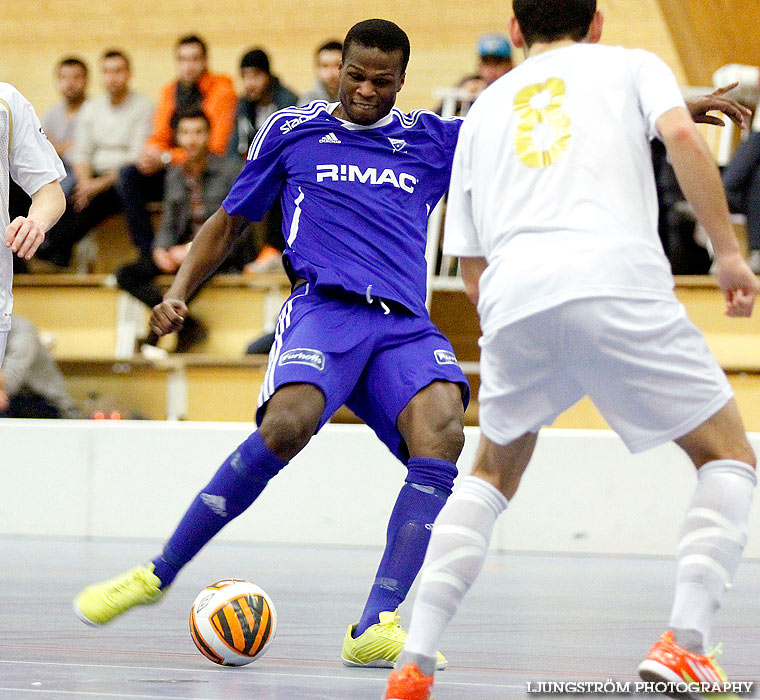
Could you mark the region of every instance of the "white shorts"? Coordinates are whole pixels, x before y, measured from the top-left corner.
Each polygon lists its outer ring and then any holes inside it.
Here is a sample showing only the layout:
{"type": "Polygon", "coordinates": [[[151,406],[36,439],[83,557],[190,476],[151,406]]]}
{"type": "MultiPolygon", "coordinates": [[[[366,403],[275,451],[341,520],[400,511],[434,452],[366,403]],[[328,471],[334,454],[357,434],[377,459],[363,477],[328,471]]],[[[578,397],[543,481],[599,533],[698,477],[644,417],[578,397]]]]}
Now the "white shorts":
{"type": "Polygon", "coordinates": [[[8,331],[0,331],[0,368],[3,362],[6,346],[7,341],[8,331]]]}
{"type": "Polygon", "coordinates": [[[607,421],[632,452],[639,452],[685,435],[717,412],[733,397],[733,391],[699,330],[689,321],[684,308],[674,297],[672,301],[595,298],[575,300],[517,321],[481,339],[480,426],[486,437],[499,444],[506,444],[527,432],[536,432],[587,394],[607,421]]]}

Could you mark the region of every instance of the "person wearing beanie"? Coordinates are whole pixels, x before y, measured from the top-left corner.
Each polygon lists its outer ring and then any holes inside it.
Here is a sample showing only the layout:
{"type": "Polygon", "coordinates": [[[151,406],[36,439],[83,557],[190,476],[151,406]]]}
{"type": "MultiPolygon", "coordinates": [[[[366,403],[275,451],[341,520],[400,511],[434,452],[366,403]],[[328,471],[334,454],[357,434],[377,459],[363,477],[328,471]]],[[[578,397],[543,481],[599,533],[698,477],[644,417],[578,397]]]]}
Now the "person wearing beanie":
{"type": "Polygon", "coordinates": [[[240,64],[240,74],[243,85],[243,93],[238,100],[235,128],[227,152],[245,158],[249,147],[256,133],[267,118],[280,109],[293,106],[298,102],[298,96],[282,84],[278,77],[272,74],[269,57],[265,51],[260,48],[255,48],[248,51],[242,56],[240,64]]]}

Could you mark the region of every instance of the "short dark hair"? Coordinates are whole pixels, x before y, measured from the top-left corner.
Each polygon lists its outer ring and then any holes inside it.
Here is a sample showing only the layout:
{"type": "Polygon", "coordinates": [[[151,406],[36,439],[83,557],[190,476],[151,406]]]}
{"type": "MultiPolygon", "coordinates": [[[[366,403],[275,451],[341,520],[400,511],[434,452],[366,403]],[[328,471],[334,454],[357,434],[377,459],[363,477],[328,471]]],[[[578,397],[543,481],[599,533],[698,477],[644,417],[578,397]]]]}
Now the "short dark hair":
{"type": "Polygon", "coordinates": [[[197,35],[192,34],[190,35],[186,35],[180,38],[176,43],[175,50],[178,50],[181,46],[193,44],[196,44],[200,46],[202,50],[203,57],[207,57],[207,46],[205,41],[197,35]]]}
{"type": "Polygon", "coordinates": [[[109,49],[104,52],[101,58],[102,61],[112,58],[121,58],[126,64],[127,68],[130,68],[130,61],[127,55],[122,51],[118,49],[109,49]]]}
{"type": "Polygon", "coordinates": [[[242,56],[240,63],[240,69],[249,68],[255,68],[271,76],[270,61],[267,53],[262,48],[256,48],[248,51],[242,56]]]}
{"type": "Polygon", "coordinates": [[[566,38],[579,42],[586,36],[597,9],[596,0],[513,0],[513,10],[528,48],[536,42],[551,42],[566,38]]]}
{"type": "Polygon", "coordinates": [[[401,73],[405,72],[410,54],[410,44],[407,34],[397,25],[391,21],[380,19],[368,19],[355,24],[349,31],[344,40],[342,52],[342,57],[344,64],[350,48],[355,43],[368,48],[377,48],[386,53],[391,53],[395,51],[402,51],[402,60],[401,73]]]}
{"type": "Polygon", "coordinates": [[[322,51],[338,51],[342,52],[343,48],[343,43],[337,40],[329,40],[317,48],[314,55],[318,56],[322,51]]]}
{"type": "Polygon", "coordinates": [[[184,119],[200,119],[204,121],[209,132],[211,128],[211,124],[210,120],[203,110],[199,108],[193,108],[182,111],[180,111],[176,118],[177,128],[180,121],[184,119]]]}
{"type": "Polygon", "coordinates": [[[62,68],[66,66],[77,66],[81,68],[86,76],[88,75],[88,68],[85,62],[81,59],[72,55],[61,60],[58,64],[56,69],[58,72],[62,68]]]}

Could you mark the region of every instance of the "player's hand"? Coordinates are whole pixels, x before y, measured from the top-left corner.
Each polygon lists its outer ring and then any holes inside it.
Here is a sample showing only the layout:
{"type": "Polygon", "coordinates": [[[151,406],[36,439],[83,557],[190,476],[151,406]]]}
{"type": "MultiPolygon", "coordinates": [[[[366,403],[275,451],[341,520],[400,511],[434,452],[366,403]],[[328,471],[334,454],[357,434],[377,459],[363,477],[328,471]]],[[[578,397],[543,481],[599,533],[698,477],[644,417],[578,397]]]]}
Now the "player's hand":
{"type": "Polygon", "coordinates": [[[705,123],[724,127],[724,121],[720,117],[707,115],[708,111],[720,111],[728,117],[738,126],[743,129],[748,128],[752,114],[751,110],[725,95],[725,94],[738,86],[736,82],[730,85],[719,88],[707,95],[685,101],[693,120],[698,123],[705,123]]]}
{"type": "Polygon", "coordinates": [[[155,248],[152,252],[152,257],[157,267],[163,272],[167,274],[172,274],[176,272],[179,267],[179,263],[176,263],[172,256],[170,254],[169,250],[161,248],[155,248]]]}
{"type": "Polygon", "coordinates": [[[176,245],[168,249],[167,253],[178,268],[183,263],[189,252],[191,244],[187,242],[187,244],[176,245]]]}
{"type": "Polygon", "coordinates": [[[157,305],[153,307],[149,323],[150,329],[159,336],[167,335],[172,332],[180,330],[183,326],[188,311],[185,303],[180,299],[167,298],[157,305]]]}
{"type": "Polygon", "coordinates": [[[87,207],[98,193],[99,189],[97,181],[93,178],[88,179],[77,182],[72,196],[75,211],[80,212],[87,207]]]}
{"type": "Polygon", "coordinates": [[[755,299],[760,285],[756,276],[750,269],[740,253],[735,253],[716,260],[716,275],[718,284],[726,299],[726,315],[733,317],[747,317],[751,316],[755,299]]]}
{"type": "Polygon", "coordinates": [[[36,222],[26,217],[18,216],[7,227],[5,233],[5,240],[6,246],[20,258],[27,260],[31,259],[45,238],[45,233],[42,227],[36,222]]]}
{"type": "Polygon", "coordinates": [[[148,146],[143,151],[137,162],[137,169],[144,175],[151,175],[160,171],[163,167],[160,157],[162,152],[154,146],[148,146]]]}
{"type": "Polygon", "coordinates": [[[8,395],[4,390],[0,389],[0,412],[6,412],[10,407],[10,399],[8,395]]]}

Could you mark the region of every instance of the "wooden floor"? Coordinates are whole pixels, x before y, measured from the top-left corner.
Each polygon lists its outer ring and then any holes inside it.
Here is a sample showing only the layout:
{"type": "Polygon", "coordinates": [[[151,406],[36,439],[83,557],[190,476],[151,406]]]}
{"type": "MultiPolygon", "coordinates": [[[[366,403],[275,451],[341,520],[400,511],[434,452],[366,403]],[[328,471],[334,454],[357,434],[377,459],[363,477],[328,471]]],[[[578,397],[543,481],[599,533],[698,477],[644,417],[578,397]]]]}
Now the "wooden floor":
{"type": "MultiPolygon", "coordinates": [[[[379,550],[229,545],[212,543],[185,569],[161,604],[133,611],[103,629],[86,628],[71,612],[71,600],[81,587],[146,560],[156,552],[159,542],[0,539],[0,697],[4,700],[113,700],[352,700],[381,698],[388,671],[344,668],[338,659],[346,627],[358,618],[380,555],[379,550]],[[266,655],[249,666],[235,669],[217,667],[196,651],[187,628],[188,613],[195,595],[207,584],[224,577],[249,578],[264,588],[276,603],[279,621],[278,633],[266,655]]],[[[528,682],[565,681],[635,682],[637,665],[667,624],[675,565],[670,559],[655,559],[496,554],[489,557],[482,574],[440,642],[451,666],[436,677],[436,700],[502,700],[525,697],[528,682]]],[[[760,681],[760,561],[743,562],[725,608],[718,613],[714,639],[724,643],[723,665],[732,681],[760,681]]],[[[408,621],[409,603],[402,607],[402,620],[408,621]]],[[[751,697],[760,697],[760,683],[751,697]]]]}

